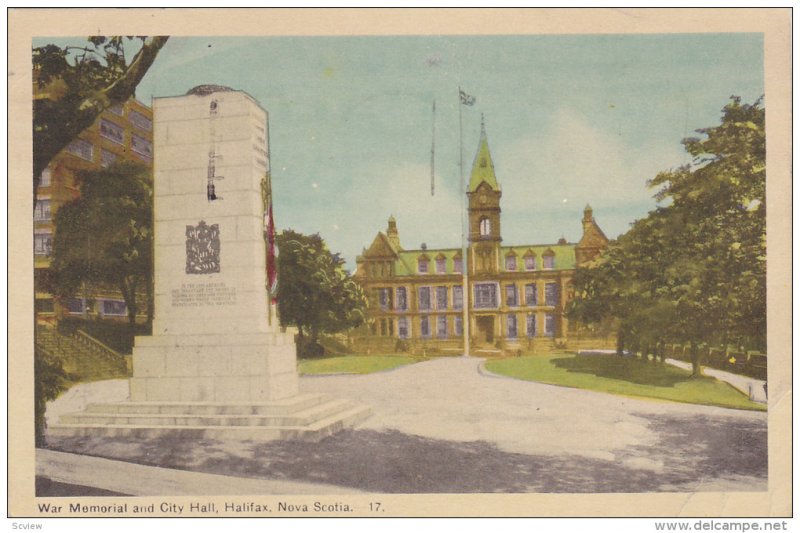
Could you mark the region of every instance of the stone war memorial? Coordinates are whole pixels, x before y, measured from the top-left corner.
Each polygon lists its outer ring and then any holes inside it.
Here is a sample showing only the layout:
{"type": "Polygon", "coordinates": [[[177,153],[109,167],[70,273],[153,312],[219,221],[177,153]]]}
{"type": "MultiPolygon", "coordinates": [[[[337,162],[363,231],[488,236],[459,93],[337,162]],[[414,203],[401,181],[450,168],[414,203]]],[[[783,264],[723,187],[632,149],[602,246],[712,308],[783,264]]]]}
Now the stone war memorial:
{"type": "Polygon", "coordinates": [[[154,194],[155,317],[152,336],[137,336],[133,353],[133,376],[130,380],[130,401],[88,405],[86,411],[63,416],[47,430],[53,436],[166,436],[179,431],[181,437],[317,440],[369,417],[370,408],[319,394],[299,394],[293,331],[281,329],[267,292],[267,251],[266,234],[269,182],[268,119],[266,111],[247,93],[216,85],[200,85],[182,96],[154,98],[154,139],[155,149],[154,194]]]}

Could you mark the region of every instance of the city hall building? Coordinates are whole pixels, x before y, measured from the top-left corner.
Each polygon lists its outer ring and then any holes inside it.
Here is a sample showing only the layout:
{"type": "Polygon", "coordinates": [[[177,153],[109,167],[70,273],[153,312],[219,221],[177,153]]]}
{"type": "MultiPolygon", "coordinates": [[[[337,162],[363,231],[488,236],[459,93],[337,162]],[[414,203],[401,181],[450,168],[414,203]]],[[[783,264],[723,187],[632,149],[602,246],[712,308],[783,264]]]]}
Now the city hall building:
{"type": "Polygon", "coordinates": [[[460,248],[407,250],[401,245],[399,229],[394,218],[389,218],[386,232],[379,232],[371,244],[357,259],[355,278],[364,288],[369,300],[369,325],[365,334],[355,341],[363,349],[372,353],[383,350],[406,349],[417,353],[458,352],[463,350],[463,306],[468,305],[470,346],[477,353],[518,353],[564,343],[572,330],[563,312],[572,292],[572,280],[575,268],[595,258],[607,246],[608,240],[593,218],[592,208],[587,205],[582,218],[583,235],[578,243],[568,243],[563,238],[552,244],[503,245],[501,229],[501,190],[495,172],[484,126],[470,176],[468,191],[468,241],[466,262],[460,248]],[[466,263],[468,295],[463,292],[463,269],[466,263]]]}

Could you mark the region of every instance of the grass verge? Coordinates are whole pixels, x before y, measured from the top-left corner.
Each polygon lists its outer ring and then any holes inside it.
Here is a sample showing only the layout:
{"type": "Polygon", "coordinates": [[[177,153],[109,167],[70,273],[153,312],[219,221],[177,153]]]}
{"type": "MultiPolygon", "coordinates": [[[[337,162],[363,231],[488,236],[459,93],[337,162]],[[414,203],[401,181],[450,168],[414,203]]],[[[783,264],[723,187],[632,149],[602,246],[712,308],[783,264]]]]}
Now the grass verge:
{"type": "Polygon", "coordinates": [[[709,377],[692,378],[690,372],[670,365],[663,365],[606,354],[576,355],[540,355],[491,361],[486,364],[487,369],[494,373],[525,380],[622,395],[732,408],[765,411],[767,406],[749,400],[746,396],[728,384],[709,377]]]}
{"type": "Polygon", "coordinates": [[[365,374],[388,370],[409,364],[420,362],[419,358],[399,355],[373,356],[359,356],[355,355],[303,360],[299,361],[298,370],[301,375],[330,374],[348,373],[353,374],[365,374]]]}

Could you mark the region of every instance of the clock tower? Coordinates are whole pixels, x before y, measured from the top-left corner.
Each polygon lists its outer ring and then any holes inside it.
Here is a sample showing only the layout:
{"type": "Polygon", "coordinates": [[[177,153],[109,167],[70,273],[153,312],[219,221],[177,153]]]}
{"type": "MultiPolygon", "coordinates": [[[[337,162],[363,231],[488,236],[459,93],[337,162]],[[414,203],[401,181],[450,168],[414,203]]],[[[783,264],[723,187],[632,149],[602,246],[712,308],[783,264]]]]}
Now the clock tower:
{"type": "Polygon", "coordinates": [[[473,252],[473,273],[484,272],[488,273],[497,272],[499,267],[499,247],[502,240],[500,228],[500,200],[502,193],[497,181],[488,143],[484,124],[482,119],[479,145],[472,168],[468,191],[469,238],[470,246],[473,252]]]}

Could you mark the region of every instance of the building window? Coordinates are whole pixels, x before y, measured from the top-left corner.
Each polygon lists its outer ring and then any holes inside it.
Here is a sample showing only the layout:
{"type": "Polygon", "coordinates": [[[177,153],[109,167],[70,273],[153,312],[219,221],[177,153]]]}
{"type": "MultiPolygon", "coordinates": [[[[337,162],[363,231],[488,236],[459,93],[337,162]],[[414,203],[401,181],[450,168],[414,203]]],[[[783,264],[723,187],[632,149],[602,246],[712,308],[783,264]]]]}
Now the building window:
{"type": "Polygon", "coordinates": [[[507,315],[507,338],[517,338],[517,317],[514,315],[507,315]]]}
{"type": "Polygon", "coordinates": [[[48,233],[43,233],[39,234],[34,234],[34,254],[42,256],[50,256],[52,252],[52,234],[48,233]]]}
{"type": "Polygon", "coordinates": [[[47,221],[51,220],[51,200],[47,199],[37,201],[34,211],[34,221],[40,222],[47,221]]]}
{"type": "Polygon", "coordinates": [[[453,259],[453,269],[455,273],[463,273],[463,262],[461,257],[457,257],[453,259]]]}
{"type": "Polygon", "coordinates": [[[101,311],[103,315],[116,316],[123,316],[127,315],[127,308],[124,301],[112,300],[101,300],[101,311]]]}
{"type": "Polygon", "coordinates": [[[543,269],[547,269],[551,270],[555,268],[555,266],[554,255],[547,255],[543,256],[543,269]]]}
{"type": "Polygon", "coordinates": [[[423,257],[418,259],[418,273],[423,274],[428,273],[429,262],[430,261],[426,258],[423,257]]]}
{"type": "Polygon", "coordinates": [[[45,168],[47,169],[44,169],[40,176],[40,181],[39,186],[42,187],[46,187],[51,185],[51,171],[49,168],[45,168]]]}
{"type": "Polygon", "coordinates": [[[420,287],[418,293],[418,299],[419,297],[418,306],[419,310],[431,310],[431,287],[420,287]]]}
{"type": "Polygon", "coordinates": [[[109,111],[114,114],[119,116],[123,116],[124,110],[124,109],[122,104],[117,104],[108,108],[109,111]]]}
{"type": "Polygon", "coordinates": [[[506,288],[506,305],[512,307],[518,306],[518,296],[517,289],[516,285],[506,285],[505,290],[506,288]]]}
{"type": "Polygon", "coordinates": [[[475,308],[497,308],[497,286],[493,283],[483,283],[481,284],[476,284],[474,289],[475,293],[475,308]]]}
{"type": "Polygon", "coordinates": [[[525,284],[525,304],[530,307],[537,305],[538,299],[538,295],[537,286],[535,283],[525,284]]]}
{"type": "Polygon", "coordinates": [[[140,129],[148,131],[152,130],[152,121],[144,115],[136,111],[131,110],[128,116],[130,122],[135,126],[140,129]]]}
{"type": "Polygon", "coordinates": [[[408,324],[408,320],[405,316],[398,319],[398,334],[399,338],[404,339],[408,338],[409,336],[408,324]]]}
{"type": "Polygon", "coordinates": [[[528,314],[526,318],[526,329],[527,337],[532,338],[536,336],[536,314],[528,314]]]}
{"type": "Polygon", "coordinates": [[[447,316],[437,316],[437,337],[442,338],[447,338],[447,316]]]}
{"type": "Polygon", "coordinates": [[[536,257],[533,255],[527,255],[524,259],[525,268],[527,271],[531,271],[536,269],[536,257]]]}
{"type": "Polygon", "coordinates": [[[391,309],[391,288],[379,288],[378,291],[378,296],[380,309],[384,311],[391,309]]]}
{"type": "Polygon", "coordinates": [[[140,155],[144,156],[145,159],[149,161],[152,157],[152,143],[145,139],[136,135],[132,135],[131,140],[131,147],[133,151],[140,155]]]}
{"type": "Polygon", "coordinates": [[[397,287],[396,290],[396,309],[403,311],[407,310],[407,291],[405,287],[397,287]]]}
{"type": "Polygon", "coordinates": [[[119,156],[112,152],[105,149],[101,149],[101,166],[105,168],[110,166],[114,164],[117,160],[119,156]]]}
{"type": "Polygon", "coordinates": [[[67,303],[67,309],[69,314],[83,314],[85,309],[85,300],[80,298],[70,298],[67,303]]]}
{"type": "Polygon", "coordinates": [[[76,139],[69,143],[66,149],[68,152],[81,158],[89,161],[93,161],[93,145],[88,141],[81,139],[76,139]]]}
{"type": "Polygon", "coordinates": [[[41,299],[36,298],[35,303],[35,312],[40,313],[53,313],[55,309],[54,302],[53,298],[41,299]]]}
{"type": "Polygon", "coordinates": [[[420,326],[421,336],[428,339],[431,335],[429,317],[425,316],[420,318],[420,326]]]}
{"type": "Polygon", "coordinates": [[[461,315],[457,315],[456,317],[455,315],[454,326],[455,333],[458,337],[463,335],[463,318],[461,315]]]}
{"type": "Polygon", "coordinates": [[[100,135],[105,138],[119,144],[124,144],[124,128],[110,121],[101,118],[100,125],[100,135]]]}
{"type": "Polygon", "coordinates": [[[517,269],[517,257],[512,255],[505,257],[506,269],[508,271],[516,271],[517,269]]]}
{"type": "Polygon", "coordinates": [[[218,104],[217,100],[212,100],[209,105],[209,112],[211,116],[213,116],[217,115],[218,111],[218,104]]]}
{"type": "Polygon", "coordinates": [[[453,309],[459,310],[463,308],[463,286],[452,286],[453,304],[453,309]]]}
{"type": "Polygon", "coordinates": [[[484,217],[480,219],[479,227],[480,231],[480,235],[482,238],[486,238],[490,236],[491,232],[491,223],[489,217],[484,217]]]}
{"type": "Polygon", "coordinates": [[[437,309],[447,309],[447,287],[436,287],[436,303],[437,309]]]}
{"type": "Polygon", "coordinates": [[[558,303],[558,284],[553,282],[545,284],[545,305],[550,306],[556,306],[558,303]]]}
{"type": "Polygon", "coordinates": [[[446,272],[446,259],[445,257],[441,257],[436,259],[436,265],[435,263],[436,273],[441,274],[442,274],[446,272]]]}
{"type": "Polygon", "coordinates": [[[551,313],[547,313],[545,316],[545,336],[551,337],[555,337],[555,315],[551,313]]]}

